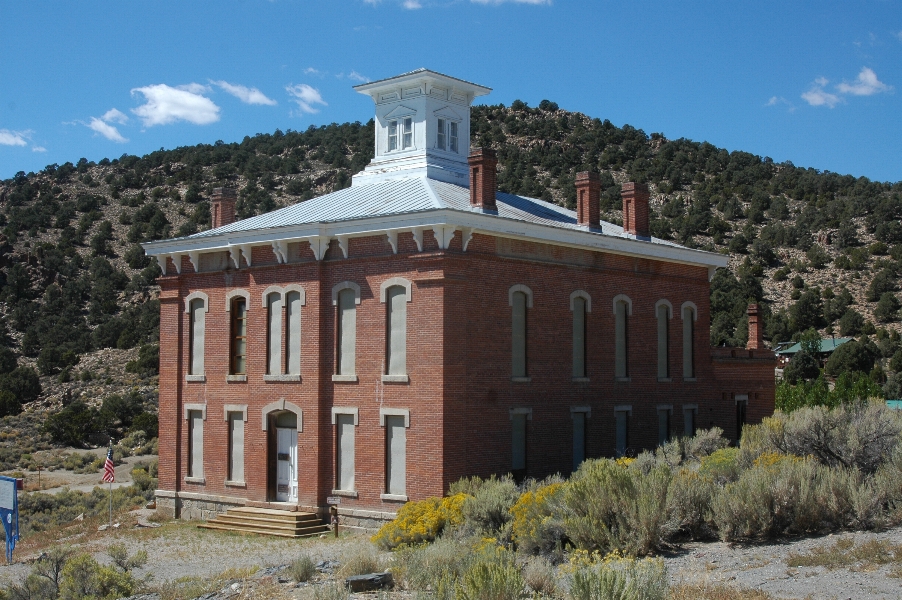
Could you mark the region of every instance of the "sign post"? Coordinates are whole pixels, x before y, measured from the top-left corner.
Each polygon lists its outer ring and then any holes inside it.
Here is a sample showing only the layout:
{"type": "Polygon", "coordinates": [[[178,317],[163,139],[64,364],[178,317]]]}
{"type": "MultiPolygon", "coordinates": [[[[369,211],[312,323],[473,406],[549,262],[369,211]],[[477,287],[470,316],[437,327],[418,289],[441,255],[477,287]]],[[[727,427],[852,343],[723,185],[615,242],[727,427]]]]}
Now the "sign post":
{"type": "Polygon", "coordinates": [[[341,498],[333,496],[334,497],[327,497],[327,502],[330,506],[330,519],[336,539],[339,537],[339,529],[338,506],[341,502],[341,498]]]}
{"type": "Polygon", "coordinates": [[[15,478],[0,476],[0,517],[2,520],[6,535],[6,554],[7,562],[11,564],[15,544],[19,538],[18,505],[17,491],[18,483],[15,478]]]}

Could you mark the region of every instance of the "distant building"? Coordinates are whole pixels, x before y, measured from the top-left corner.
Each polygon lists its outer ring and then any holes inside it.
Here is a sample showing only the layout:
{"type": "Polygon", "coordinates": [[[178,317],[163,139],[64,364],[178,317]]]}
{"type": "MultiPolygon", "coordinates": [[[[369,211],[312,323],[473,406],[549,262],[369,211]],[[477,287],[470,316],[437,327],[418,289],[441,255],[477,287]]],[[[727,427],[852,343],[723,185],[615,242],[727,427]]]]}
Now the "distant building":
{"type": "MultiPolygon", "coordinates": [[[[831,338],[820,339],[819,349],[816,356],[823,366],[836,348],[855,339],[850,337],[831,338]]],[[[774,351],[779,360],[781,366],[789,362],[795,354],[802,351],[801,343],[795,343],[782,348],[778,348],[774,351]]]]}
{"type": "Polygon", "coordinates": [[[143,245],[161,264],[160,447],[158,509],[184,518],[203,518],[238,505],[323,511],[327,496],[340,496],[344,523],[365,524],[391,518],[403,502],[441,495],[461,476],[511,473],[520,478],[572,472],[585,458],[632,454],[701,428],[719,426],[734,440],[743,426],[773,413],[775,354],[764,348],[757,306],[751,305],[748,348],[709,348],[709,282],[716,269],[726,267],[727,256],[690,249],[649,235],[648,187],[632,183],[623,184],[624,226],[599,221],[600,178],[591,172],[577,175],[578,210],[496,191],[496,155],[488,149],[470,150],[470,104],[490,89],[425,69],[355,87],[376,105],[375,157],[349,188],[252,218],[235,221],[235,193],[217,189],[212,200],[213,229],[198,234],[143,245]]]}

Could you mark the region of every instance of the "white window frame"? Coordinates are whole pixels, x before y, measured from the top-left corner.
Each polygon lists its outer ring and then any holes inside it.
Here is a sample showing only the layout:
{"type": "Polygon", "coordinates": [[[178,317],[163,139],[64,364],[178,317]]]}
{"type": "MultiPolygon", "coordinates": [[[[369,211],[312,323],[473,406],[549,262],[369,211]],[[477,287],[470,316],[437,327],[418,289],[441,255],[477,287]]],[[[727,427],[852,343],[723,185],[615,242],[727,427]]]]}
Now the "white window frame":
{"type": "Polygon", "coordinates": [[[398,119],[391,119],[387,125],[387,152],[397,151],[399,148],[399,126],[398,119]]]}
{"type": "Polygon", "coordinates": [[[401,118],[401,150],[407,150],[414,147],[413,141],[414,131],[414,126],[413,117],[410,116],[401,118]]]}
{"type": "Polygon", "coordinates": [[[459,153],[459,123],[454,121],[450,121],[449,130],[449,150],[455,153],[459,153]]]}

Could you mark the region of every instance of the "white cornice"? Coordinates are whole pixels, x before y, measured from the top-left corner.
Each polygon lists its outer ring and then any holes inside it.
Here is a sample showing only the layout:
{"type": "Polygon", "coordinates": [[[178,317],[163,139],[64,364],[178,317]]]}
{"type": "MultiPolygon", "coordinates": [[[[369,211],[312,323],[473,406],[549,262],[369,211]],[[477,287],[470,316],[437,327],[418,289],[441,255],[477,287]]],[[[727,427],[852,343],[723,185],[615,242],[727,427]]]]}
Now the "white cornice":
{"type": "Polygon", "coordinates": [[[425,228],[446,232],[450,229],[463,231],[466,239],[474,233],[610,253],[648,259],[707,267],[712,277],[715,269],[727,267],[729,256],[684,247],[628,238],[525,222],[489,214],[442,208],[425,211],[343,221],[310,223],[198,237],[180,238],[141,244],[149,256],[174,255],[188,255],[193,252],[205,252],[241,249],[265,245],[282,247],[289,242],[310,241],[317,259],[321,259],[329,239],[338,239],[344,248],[347,238],[386,235],[392,232],[414,231],[415,238],[425,228]]]}

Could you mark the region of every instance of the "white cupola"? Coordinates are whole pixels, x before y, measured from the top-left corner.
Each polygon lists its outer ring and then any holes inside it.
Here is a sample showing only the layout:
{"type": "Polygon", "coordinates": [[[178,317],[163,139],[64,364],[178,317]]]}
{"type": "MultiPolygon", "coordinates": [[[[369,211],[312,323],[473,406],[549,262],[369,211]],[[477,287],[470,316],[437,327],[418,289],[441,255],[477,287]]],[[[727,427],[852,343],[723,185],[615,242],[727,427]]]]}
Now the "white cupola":
{"type": "Polygon", "coordinates": [[[393,179],[421,176],[469,187],[468,157],[470,133],[470,105],[476,97],[490,93],[492,89],[424,69],[414,71],[387,79],[355,86],[355,90],[372,98],[376,106],[375,117],[375,157],[363,171],[353,176],[353,185],[358,186],[393,179]]]}

